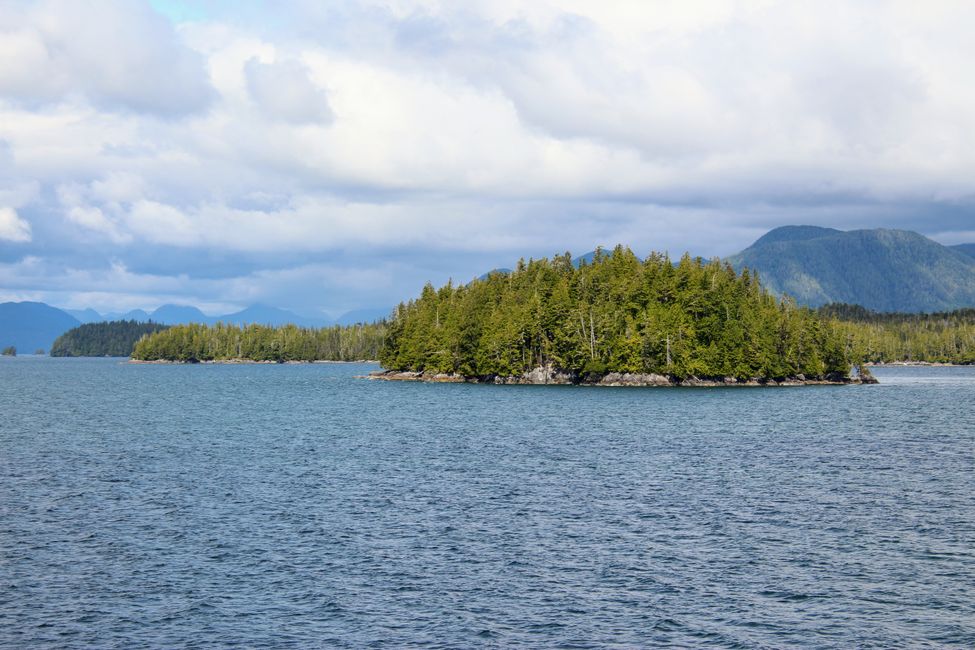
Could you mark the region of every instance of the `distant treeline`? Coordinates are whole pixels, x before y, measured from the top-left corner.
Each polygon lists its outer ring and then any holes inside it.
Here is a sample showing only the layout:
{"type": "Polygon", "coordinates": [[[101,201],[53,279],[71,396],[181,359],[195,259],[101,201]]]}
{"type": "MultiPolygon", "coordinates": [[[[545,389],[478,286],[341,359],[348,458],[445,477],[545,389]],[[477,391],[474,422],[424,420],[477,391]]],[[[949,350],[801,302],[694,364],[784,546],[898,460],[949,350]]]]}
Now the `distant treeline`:
{"type": "Polygon", "coordinates": [[[166,329],[166,325],[150,322],[126,321],[101,322],[85,324],[67,331],[56,339],[51,348],[50,355],[56,357],[101,356],[109,356],[126,357],[131,355],[134,345],[142,336],[166,329]]]}
{"type": "Polygon", "coordinates": [[[376,359],[383,344],[385,327],[383,323],[319,328],[304,328],[293,325],[274,327],[259,325],[238,326],[225,324],[207,325],[197,324],[177,325],[144,337],[137,342],[131,355],[133,359],[148,361],[160,360],[186,362],[243,360],[280,362],[295,361],[351,361],[376,359]]]}
{"type": "Polygon", "coordinates": [[[877,313],[856,305],[832,304],[820,308],[819,313],[825,317],[837,320],[837,325],[853,343],[860,356],[871,362],[922,362],[968,364],[975,364],[975,309],[964,309],[951,312],[925,314],[907,313],[877,313]]]}
{"type": "Polygon", "coordinates": [[[126,355],[133,344],[123,339],[137,327],[154,328],[137,342],[130,355],[138,360],[198,361],[243,360],[283,362],[324,360],[345,361],[379,359],[386,368],[474,376],[515,376],[548,365],[582,375],[612,372],[657,373],[678,377],[785,378],[801,374],[811,379],[834,373],[846,374],[860,361],[975,363],[975,308],[936,314],[877,313],[855,305],[831,304],[813,311],[770,296],[747,270],[739,274],[724,263],[684,257],[676,265],[665,255],[654,254],[642,261],[626,248],[617,247],[612,253],[599,252],[592,262],[574,266],[570,254],[522,263],[511,273],[494,273],[466,285],[449,284],[437,290],[429,284],[418,299],[399,306],[389,323],[313,328],[190,324],[170,327],[132,322],[85,325],[68,333],[56,342],[51,354],[126,355]]]}
{"type": "Polygon", "coordinates": [[[390,322],[380,360],[387,369],[452,374],[469,377],[516,376],[546,365],[581,375],[596,375],[610,372],[655,373],[676,377],[786,378],[801,375],[811,378],[837,373],[847,376],[855,359],[845,331],[812,311],[772,297],[747,270],[738,275],[732,267],[717,260],[706,261],[686,255],[676,264],[660,253],[641,260],[628,249],[619,246],[610,253],[598,251],[591,263],[574,264],[570,254],[520,263],[512,273],[494,273],[465,285],[448,284],[438,289],[428,284],[418,299],[399,306],[390,322]]]}

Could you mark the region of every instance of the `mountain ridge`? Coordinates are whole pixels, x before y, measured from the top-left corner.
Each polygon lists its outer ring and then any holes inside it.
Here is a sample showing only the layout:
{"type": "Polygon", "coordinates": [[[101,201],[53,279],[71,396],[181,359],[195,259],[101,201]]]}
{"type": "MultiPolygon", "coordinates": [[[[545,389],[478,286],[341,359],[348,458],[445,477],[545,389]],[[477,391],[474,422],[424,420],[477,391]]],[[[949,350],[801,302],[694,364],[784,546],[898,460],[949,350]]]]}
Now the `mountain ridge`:
{"type": "Polygon", "coordinates": [[[880,312],[936,312],[975,306],[975,258],[960,250],[940,244],[916,232],[892,229],[853,230],[846,231],[810,226],[787,226],[772,230],[743,251],[725,259],[738,270],[746,267],[758,274],[764,286],[773,293],[791,295],[801,304],[816,307],[830,303],[856,304],[880,312]]]}
{"type": "Polygon", "coordinates": [[[39,349],[48,351],[58,337],[81,325],[123,321],[150,322],[166,325],[197,323],[212,325],[220,322],[242,326],[253,324],[276,326],[291,324],[311,328],[374,322],[384,319],[393,309],[381,308],[360,309],[347,312],[335,319],[304,317],[288,310],[257,303],[236,312],[209,317],[198,308],[190,305],[164,304],[150,312],[138,309],[123,313],[107,313],[103,315],[91,308],[76,310],[62,309],[40,302],[9,302],[0,304],[0,347],[15,346],[20,354],[31,353],[39,349]]]}
{"type": "Polygon", "coordinates": [[[975,243],[966,243],[952,246],[950,248],[961,252],[975,259],[975,243]]]}
{"type": "Polygon", "coordinates": [[[68,313],[44,303],[27,301],[0,303],[0,348],[14,346],[20,354],[31,354],[38,350],[48,351],[54,340],[64,332],[81,325],[81,321],[68,313]]]}

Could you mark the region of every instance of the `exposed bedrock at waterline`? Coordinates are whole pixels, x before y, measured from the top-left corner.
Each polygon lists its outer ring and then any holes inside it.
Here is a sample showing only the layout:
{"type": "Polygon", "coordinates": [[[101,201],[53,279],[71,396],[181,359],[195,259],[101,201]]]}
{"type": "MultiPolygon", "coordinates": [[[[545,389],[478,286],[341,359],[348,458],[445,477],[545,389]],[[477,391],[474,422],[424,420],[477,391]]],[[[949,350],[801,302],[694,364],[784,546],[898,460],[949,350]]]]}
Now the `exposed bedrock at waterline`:
{"type": "Polygon", "coordinates": [[[559,385],[659,387],[674,386],[698,387],[741,386],[790,386],[872,384],[879,383],[868,373],[861,373],[858,377],[832,373],[817,377],[807,377],[801,374],[787,377],[769,378],[758,377],[743,379],[730,376],[724,377],[678,377],[670,375],[653,373],[623,373],[617,372],[581,374],[552,367],[540,366],[520,375],[510,376],[491,375],[479,376],[469,376],[451,373],[440,373],[417,371],[384,370],[371,373],[369,377],[373,379],[395,381],[418,381],[436,383],[484,383],[510,385],[559,385]]]}

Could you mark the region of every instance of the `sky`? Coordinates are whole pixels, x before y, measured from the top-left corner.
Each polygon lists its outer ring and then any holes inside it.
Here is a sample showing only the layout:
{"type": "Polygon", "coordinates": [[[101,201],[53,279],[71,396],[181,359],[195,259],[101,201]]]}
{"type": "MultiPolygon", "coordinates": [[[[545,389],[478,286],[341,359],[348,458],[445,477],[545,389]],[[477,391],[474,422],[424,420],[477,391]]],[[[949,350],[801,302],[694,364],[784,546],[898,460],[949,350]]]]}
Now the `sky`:
{"type": "Polygon", "coordinates": [[[733,254],[776,225],[810,224],[847,229],[884,227],[916,230],[946,244],[975,241],[975,38],[975,2],[851,2],[544,0],[358,0],[267,2],[256,0],[0,0],[0,300],[37,300],[65,308],[119,311],[189,303],[215,315],[260,302],[314,316],[336,316],[350,310],[389,307],[418,294],[424,283],[462,282],[520,259],[624,243],[641,255],[657,250],[713,257],[733,254]]]}

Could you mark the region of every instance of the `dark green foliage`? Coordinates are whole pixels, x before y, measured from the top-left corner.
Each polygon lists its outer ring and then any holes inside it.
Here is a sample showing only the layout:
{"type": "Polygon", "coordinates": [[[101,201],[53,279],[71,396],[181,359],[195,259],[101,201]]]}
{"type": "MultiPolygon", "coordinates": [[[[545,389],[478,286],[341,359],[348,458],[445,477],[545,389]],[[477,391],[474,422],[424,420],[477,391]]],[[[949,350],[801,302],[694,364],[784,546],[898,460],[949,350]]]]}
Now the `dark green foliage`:
{"type": "Polygon", "coordinates": [[[306,328],[290,325],[275,327],[256,325],[239,326],[219,323],[215,325],[194,324],[178,325],[144,337],[137,342],[131,358],[147,361],[161,360],[187,362],[240,360],[284,362],[291,361],[351,361],[376,359],[382,345],[385,328],[383,323],[317,328],[306,328]]]}
{"type": "Polygon", "coordinates": [[[818,309],[823,316],[839,321],[834,325],[843,331],[846,338],[851,339],[861,357],[870,362],[922,362],[968,364],[975,363],[975,309],[964,309],[955,311],[929,314],[901,313],[877,313],[856,305],[831,304],[818,309]]]}
{"type": "Polygon", "coordinates": [[[925,312],[975,307],[975,259],[962,248],[946,247],[917,233],[899,230],[860,230],[847,232],[806,226],[793,226],[773,229],[749,248],[727,259],[736,269],[749,268],[760,273],[765,287],[775,294],[793,296],[801,305],[818,306],[834,302],[857,304],[878,311],[925,312]]]}
{"type": "Polygon", "coordinates": [[[150,322],[146,323],[130,320],[126,321],[102,322],[85,324],[70,330],[56,339],[51,348],[50,356],[54,357],[105,356],[130,357],[134,345],[143,335],[163,330],[168,326],[150,322]]]}
{"type": "Polygon", "coordinates": [[[5,356],[17,356],[17,350],[15,346],[7,346],[0,351],[0,355],[5,356]]]}
{"type": "Polygon", "coordinates": [[[398,307],[389,325],[380,360],[387,369],[450,373],[468,376],[513,376],[547,365],[580,375],[603,374],[610,371],[666,374],[677,378],[696,377],[779,378],[795,376],[820,377],[832,371],[847,375],[851,364],[851,347],[829,323],[790,301],[779,302],[761,288],[757,278],[746,271],[739,275],[727,264],[684,256],[676,266],[666,255],[654,254],[641,261],[629,249],[618,247],[609,254],[598,250],[590,263],[574,264],[570,254],[521,263],[509,274],[492,273],[467,285],[426,286],[418,299],[398,307]]]}

